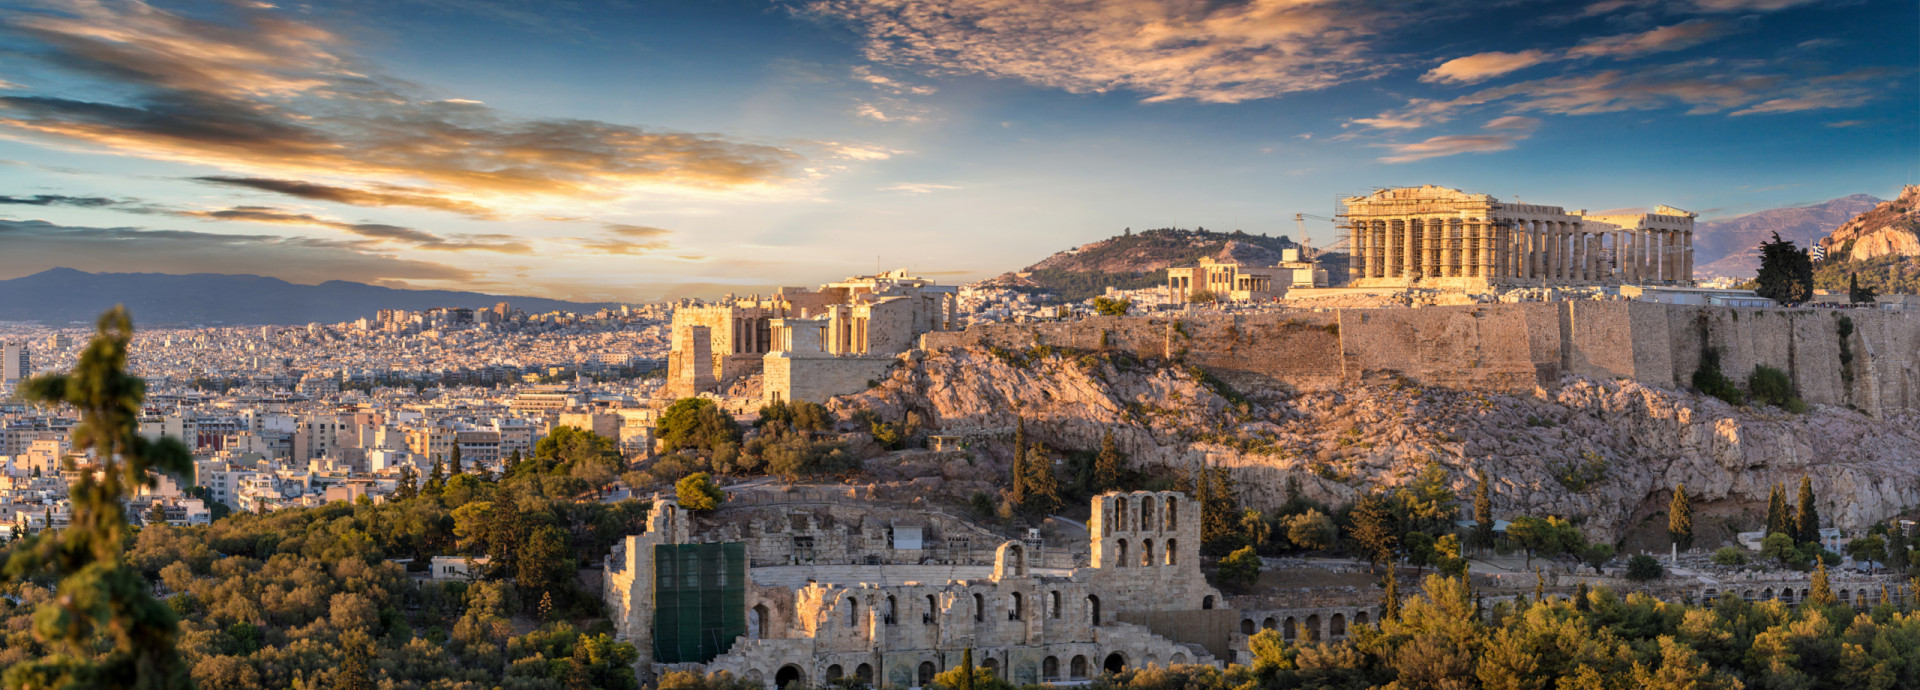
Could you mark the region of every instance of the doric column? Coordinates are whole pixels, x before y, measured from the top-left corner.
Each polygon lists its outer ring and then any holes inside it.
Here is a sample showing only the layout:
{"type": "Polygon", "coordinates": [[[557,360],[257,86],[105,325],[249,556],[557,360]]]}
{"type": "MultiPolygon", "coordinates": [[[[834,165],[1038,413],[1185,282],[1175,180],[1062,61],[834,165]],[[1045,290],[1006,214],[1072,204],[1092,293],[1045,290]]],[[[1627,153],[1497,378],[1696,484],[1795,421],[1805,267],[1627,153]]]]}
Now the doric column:
{"type": "Polygon", "coordinates": [[[1525,229],[1528,258],[1527,278],[1534,279],[1544,277],[1547,266],[1547,259],[1545,253],[1545,238],[1543,230],[1536,221],[1516,221],[1525,229]]]}
{"type": "Polygon", "coordinates": [[[1569,280],[1584,281],[1588,279],[1587,271],[1590,254],[1586,233],[1577,225],[1573,223],[1567,223],[1570,234],[1574,241],[1575,259],[1573,263],[1573,268],[1569,280]]]}
{"type": "Polygon", "coordinates": [[[1409,278],[1415,275],[1415,261],[1414,254],[1417,250],[1417,245],[1413,236],[1412,221],[1403,219],[1395,222],[1398,224],[1397,230],[1400,235],[1400,240],[1402,247],[1397,267],[1399,273],[1394,277],[1403,278],[1409,278]]]}
{"type": "Polygon", "coordinates": [[[1578,261],[1577,235],[1571,224],[1564,221],[1555,221],[1555,225],[1560,229],[1565,242],[1566,261],[1563,265],[1564,269],[1562,280],[1571,282],[1577,279],[1579,274],[1578,261]]]}
{"type": "Polygon", "coordinates": [[[1681,279],[1690,283],[1693,281],[1694,253],[1692,231],[1682,232],[1681,239],[1683,246],[1682,251],[1683,259],[1682,263],[1683,269],[1681,279]]]}

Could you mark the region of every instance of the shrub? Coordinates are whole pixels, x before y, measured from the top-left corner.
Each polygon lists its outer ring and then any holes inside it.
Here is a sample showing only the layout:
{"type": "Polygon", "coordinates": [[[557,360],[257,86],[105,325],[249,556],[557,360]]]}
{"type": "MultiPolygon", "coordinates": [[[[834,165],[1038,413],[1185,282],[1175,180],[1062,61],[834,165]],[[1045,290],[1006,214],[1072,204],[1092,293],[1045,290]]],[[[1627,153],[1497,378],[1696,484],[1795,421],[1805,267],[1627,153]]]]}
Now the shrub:
{"type": "Polygon", "coordinates": [[[1790,376],[1782,370],[1757,364],[1755,370],[1748,380],[1748,387],[1752,394],[1755,402],[1771,405],[1797,412],[1804,412],[1805,404],[1794,393],[1793,386],[1790,376]]]}
{"type": "Polygon", "coordinates": [[[1728,567],[1743,565],[1747,562],[1747,556],[1738,547],[1726,546],[1717,550],[1712,554],[1711,559],[1714,564],[1728,567]]]}
{"type": "Polygon", "coordinates": [[[1661,578],[1666,574],[1664,568],[1656,558],[1645,554],[1638,554],[1629,559],[1626,576],[1630,580],[1637,582],[1643,582],[1661,578]]]}
{"type": "Polygon", "coordinates": [[[1235,551],[1219,562],[1219,577],[1222,583],[1241,588],[1249,587],[1257,582],[1263,563],[1252,546],[1246,546],[1235,551]]]}
{"type": "Polygon", "coordinates": [[[694,472],[680,479],[676,484],[677,499],[682,507],[690,511],[706,511],[715,509],[724,499],[724,494],[713,482],[709,474],[705,472],[694,472]]]}

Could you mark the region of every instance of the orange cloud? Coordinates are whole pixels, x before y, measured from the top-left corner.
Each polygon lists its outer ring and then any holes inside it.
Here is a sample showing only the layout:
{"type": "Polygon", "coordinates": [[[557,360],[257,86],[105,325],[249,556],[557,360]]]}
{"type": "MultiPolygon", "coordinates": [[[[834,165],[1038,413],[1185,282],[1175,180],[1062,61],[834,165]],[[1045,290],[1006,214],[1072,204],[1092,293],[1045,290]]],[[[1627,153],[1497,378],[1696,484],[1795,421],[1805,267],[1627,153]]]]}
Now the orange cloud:
{"type": "Polygon", "coordinates": [[[1527,50],[1515,53],[1487,52],[1448,60],[1421,77],[1422,82],[1459,83],[1472,83],[1558,59],[1543,50],[1527,50]]]}
{"type": "Polygon", "coordinates": [[[87,2],[64,8],[66,14],[16,13],[8,18],[35,49],[22,53],[69,74],[92,80],[117,97],[97,100],[36,95],[0,97],[0,136],[73,144],[158,159],[204,164],[263,176],[215,177],[209,181],[359,205],[406,205],[490,217],[484,201],[458,196],[511,194],[590,198],[614,197],[637,187],[681,187],[707,190],[779,185],[804,179],[800,152],[719,135],[663,131],[597,121],[511,118],[474,101],[421,99],[413,86],[359,66],[330,32],[284,18],[262,5],[234,8],[232,24],[180,16],[137,2],[87,2]],[[307,175],[349,179],[351,187],[278,180],[307,175]]]}
{"type": "Polygon", "coordinates": [[[815,14],[852,21],[866,38],[865,55],[874,62],[924,65],[937,70],[989,74],[1085,94],[1124,89],[1145,93],[1147,102],[1189,99],[1205,102],[1232,103],[1318,89],[1375,74],[1388,65],[1365,54],[1369,34],[1404,15],[1326,2],[1203,3],[1192,0],[1117,0],[1110,2],[1037,2],[1030,0],[816,0],[804,6],[815,14]]]}

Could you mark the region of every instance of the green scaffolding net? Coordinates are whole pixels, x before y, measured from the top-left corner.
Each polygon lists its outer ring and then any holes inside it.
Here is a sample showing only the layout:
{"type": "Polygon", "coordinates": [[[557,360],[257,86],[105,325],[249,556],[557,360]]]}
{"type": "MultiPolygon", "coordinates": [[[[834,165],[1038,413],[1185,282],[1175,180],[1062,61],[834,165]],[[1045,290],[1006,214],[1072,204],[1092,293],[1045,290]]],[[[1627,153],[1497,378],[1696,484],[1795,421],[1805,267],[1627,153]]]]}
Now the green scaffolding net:
{"type": "Polygon", "coordinates": [[[734,640],[746,633],[745,610],[746,556],[744,543],[655,545],[655,610],[653,637],[653,661],[660,663],[706,663],[728,650],[734,640]]]}

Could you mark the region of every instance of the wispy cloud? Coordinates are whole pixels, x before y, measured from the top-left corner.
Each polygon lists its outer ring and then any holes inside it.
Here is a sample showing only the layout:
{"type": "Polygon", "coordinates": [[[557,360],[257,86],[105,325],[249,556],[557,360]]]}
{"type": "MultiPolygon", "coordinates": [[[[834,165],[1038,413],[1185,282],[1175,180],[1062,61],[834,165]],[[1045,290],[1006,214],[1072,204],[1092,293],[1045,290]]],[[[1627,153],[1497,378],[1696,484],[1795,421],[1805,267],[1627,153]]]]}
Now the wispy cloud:
{"type": "Polygon", "coordinates": [[[158,159],[203,164],[244,173],[206,180],[357,205],[407,205],[489,217],[486,199],[503,194],[573,198],[609,198],[639,187],[722,189],[782,185],[805,179],[800,151],[719,135],[667,131],[590,120],[513,118],[474,101],[424,99],[413,85],[378,73],[344,51],[344,40],[326,30],[287,18],[264,4],[234,6],[223,23],[174,14],[134,0],[66,4],[60,13],[15,12],[5,16],[10,31],[30,48],[19,53],[100,87],[52,95],[0,95],[0,136],[81,146],[158,159]],[[347,180],[353,187],[283,180],[313,176],[347,180]]]}
{"type": "Polygon", "coordinates": [[[1191,100],[1230,104],[1312,90],[1379,73],[1389,65],[1367,51],[1371,34],[1412,13],[1330,2],[1282,2],[1212,3],[1193,0],[1126,0],[1115,2],[1034,2],[1030,0],[814,0],[803,5],[814,14],[848,20],[865,36],[865,56],[877,63],[920,66],[938,71],[967,72],[1020,80],[1077,93],[1101,93],[1121,89],[1143,93],[1148,101],[1191,100]]]}
{"type": "Polygon", "coordinates": [[[1557,55],[1540,50],[1527,50],[1518,52],[1487,52],[1451,59],[1434,68],[1421,77],[1422,82],[1453,83],[1473,83],[1559,59],[1557,55]]]}
{"type": "Polygon", "coordinates": [[[1381,157],[1380,162],[1395,164],[1469,153],[1488,153],[1513,149],[1518,142],[1529,137],[1540,124],[1539,120],[1527,117],[1507,116],[1492,120],[1483,125],[1484,132],[1479,134],[1435,136],[1418,142],[1382,145],[1390,150],[1390,155],[1381,157]]]}
{"type": "Polygon", "coordinates": [[[1720,22],[1695,19],[1646,31],[1590,39],[1563,51],[1538,49],[1515,52],[1485,52],[1448,60],[1423,75],[1420,81],[1432,83],[1463,84],[1475,83],[1538,65],[1579,58],[1603,58],[1622,59],[1688,48],[1727,34],[1730,26],[1720,22]]]}
{"type": "Polygon", "coordinates": [[[928,194],[938,191],[959,189],[960,187],[954,185],[923,183],[898,183],[879,188],[879,191],[886,191],[901,192],[916,195],[928,194]]]}
{"type": "Polygon", "coordinates": [[[533,252],[531,247],[506,235],[494,234],[448,238],[412,228],[378,223],[352,223],[306,213],[261,206],[241,206],[216,210],[177,211],[174,215],[202,219],[316,227],[336,230],[372,240],[393,242],[419,249],[442,251],[480,250],[513,254],[527,254],[533,252]]]}

